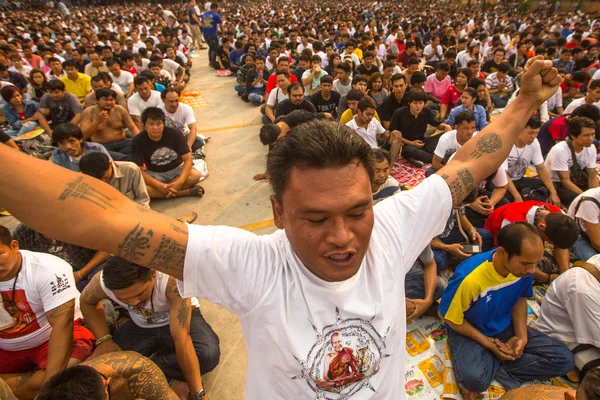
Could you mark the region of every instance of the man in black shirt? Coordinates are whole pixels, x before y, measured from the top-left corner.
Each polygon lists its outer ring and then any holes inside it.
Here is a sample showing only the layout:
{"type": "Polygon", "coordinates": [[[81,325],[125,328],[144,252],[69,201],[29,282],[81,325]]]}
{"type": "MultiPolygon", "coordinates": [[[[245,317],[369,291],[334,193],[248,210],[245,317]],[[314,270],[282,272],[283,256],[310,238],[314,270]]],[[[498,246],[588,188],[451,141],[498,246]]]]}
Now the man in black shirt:
{"type": "Polygon", "coordinates": [[[314,105],[305,99],[304,94],[304,87],[299,82],[295,82],[288,87],[289,99],[284,100],[278,104],[275,114],[276,118],[286,115],[295,110],[303,109],[312,113],[317,113],[314,105]]]}
{"type": "Polygon", "coordinates": [[[427,94],[423,91],[411,91],[407,96],[408,106],[399,109],[395,111],[391,119],[389,126],[390,131],[397,130],[402,133],[402,141],[404,145],[402,151],[402,156],[412,163],[416,166],[421,167],[426,163],[431,163],[434,151],[441,135],[431,136],[426,138],[425,135],[428,125],[433,126],[445,132],[450,131],[451,127],[440,122],[436,117],[435,113],[430,108],[425,106],[427,102],[427,94]]]}
{"type": "Polygon", "coordinates": [[[198,184],[201,175],[197,170],[193,169],[191,152],[183,135],[176,129],[164,127],[166,116],[162,110],[156,107],[148,107],[142,114],[142,123],[145,129],[133,138],[132,145],[132,161],[140,167],[147,166],[141,171],[151,198],[168,198],[193,195],[202,196],[205,192],[198,184]]]}
{"type": "Polygon", "coordinates": [[[315,93],[310,97],[310,101],[314,106],[318,112],[326,113],[330,114],[333,118],[337,118],[337,112],[338,106],[341,96],[338,92],[332,91],[333,85],[333,78],[328,75],[321,77],[321,89],[315,93]]]}
{"type": "Polygon", "coordinates": [[[482,65],[481,71],[486,77],[490,74],[498,71],[498,66],[502,63],[507,61],[504,60],[506,51],[502,48],[498,48],[494,51],[494,55],[493,59],[486,62],[482,65]]]}
{"type": "Polygon", "coordinates": [[[375,54],[369,51],[366,51],[363,56],[363,64],[359,65],[357,69],[357,72],[362,75],[368,80],[370,76],[376,72],[379,72],[379,70],[374,64],[374,60],[375,54]]]}
{"type": "Polygon", "coordinates": [[[402,74],[396,74],[391,77],[392,93],[386,97],[378,109],[377,112],[384,128],[389,129],[390,125],[390,122],[395,111],[400,108],[408,105],[407,100],[407,86],[406,77],[402,74]]]}

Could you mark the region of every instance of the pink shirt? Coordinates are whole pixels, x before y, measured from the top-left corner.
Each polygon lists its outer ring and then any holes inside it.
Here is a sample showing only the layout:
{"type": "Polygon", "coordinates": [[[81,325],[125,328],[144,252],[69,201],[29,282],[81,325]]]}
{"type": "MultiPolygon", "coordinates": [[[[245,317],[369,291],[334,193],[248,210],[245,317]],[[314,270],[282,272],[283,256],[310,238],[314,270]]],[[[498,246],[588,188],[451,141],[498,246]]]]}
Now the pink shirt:
{"type": "Polygon", "coordinates": [[[444,80],[440,81],[437,79],[435,74],[431,74],[433,75],[428,76],[424,85],[424,89],[426,93],[430,93],[437,98],[441,99],[444,94],[452,82],[450,76],[446,76],[444,80]]]}

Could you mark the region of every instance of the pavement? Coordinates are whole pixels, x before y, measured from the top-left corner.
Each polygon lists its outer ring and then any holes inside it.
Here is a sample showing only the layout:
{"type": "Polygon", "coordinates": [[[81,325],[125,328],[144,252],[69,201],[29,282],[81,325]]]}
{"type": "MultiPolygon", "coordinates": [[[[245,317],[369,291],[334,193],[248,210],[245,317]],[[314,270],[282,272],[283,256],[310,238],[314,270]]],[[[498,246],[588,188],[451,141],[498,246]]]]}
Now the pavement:
{"type": "MultiPolygon", "coordinates": [[[[265,181],[255,182],[253,176],[264,171],[267,148],[262,146],[258,138],[258,133],[261,125],[259,108],[242,101],[233,89],[235,77],[216,77],[215,71],[208,67],[207,50],[198,51],[199,57],[194,58],[190,82],[185,90],[199,92],[206,105],[194,109],[199,132],[211,138],[205,147],[206,159],[209,173],[208,178],[201,183],[207,192],[203,198],[189,197],[151,201],[151,209],[176,218],[193,211],[199,214],[194,224],[209,225],[222,225],[238,227],[260,234],[266,234],[274,231],[269,196],[271,192],[269,186],[265,181]]],[[[202,377],[209,399],[240,400],[244,398],[246,368],[248,355],[241,326],[237,317],[220,306],[201,299],[201,311],[220,339],[221,358],[217,368],[202,377]]],[[[11,216],[0,216],[0,224],[12,230],[20,223],[11,216]]]]}

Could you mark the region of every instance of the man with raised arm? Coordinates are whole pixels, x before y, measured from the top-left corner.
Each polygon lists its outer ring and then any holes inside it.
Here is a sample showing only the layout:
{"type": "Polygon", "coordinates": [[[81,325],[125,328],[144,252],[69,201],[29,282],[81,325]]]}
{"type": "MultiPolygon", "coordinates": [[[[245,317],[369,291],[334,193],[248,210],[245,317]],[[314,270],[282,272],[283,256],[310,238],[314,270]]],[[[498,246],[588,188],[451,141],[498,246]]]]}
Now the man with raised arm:
{"type": "Polygon", "coordinates": [[[292,129],[268,154],[267,169],[273,192],[271,200],[276,226],[282,229],[266,237],[229,227],[186,225],[138,206],[101,181],[66,171],[0,146],[0,169],[11,172],[0,176],[0,204],[23,222],[49,236],[87,247],[104,250],[181,280],[182,297],[202,297],[220,304],[240,317],[249,353],[246,392],[247,399],[325,396],[330,392],[357,395],[362,399],[404,398],[403,389],[406,325],[404,277],[421,251],[443,229],[453,205],[459,205],[478,183],[496,171],[507,157],[515,141],[533,112],[556,91],[562,80],[549,61],[532,58],[523,74],[520,96],[473,140],[468,141],[448,164],[411,191],[399,193],[372,206],[370,147],[348,128],[328,121],[312,121],[292,129]],[[348,352],[359,362],[344,379],[324,381],[321,372],[329,352],[327,339],[338,331],[348,352]],[[12,170],[31,178],[26,180],[14,179],[12,170]],[[85,217],[87,224],[72,223],[85,217]]]}

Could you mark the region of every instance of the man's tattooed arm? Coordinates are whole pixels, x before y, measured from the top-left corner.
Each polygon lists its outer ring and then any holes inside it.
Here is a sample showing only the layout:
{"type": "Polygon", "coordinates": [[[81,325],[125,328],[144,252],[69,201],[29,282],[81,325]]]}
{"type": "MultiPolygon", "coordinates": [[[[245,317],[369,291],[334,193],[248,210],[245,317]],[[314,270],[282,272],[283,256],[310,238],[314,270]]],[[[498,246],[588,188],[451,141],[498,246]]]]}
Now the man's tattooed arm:
{"type": "Polygon", "coordinates": [[[71,352],[72,346],[75,300],[71,300],[46,312],[45,315],[52,329],[48,343],[48,355],[45,378],[46,380],[55,374],[66,368],[71,352]]]}

